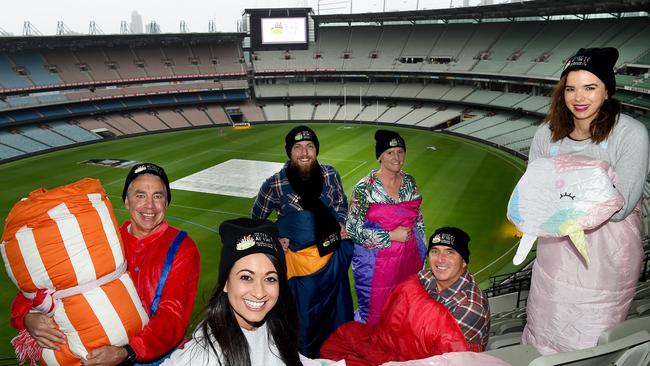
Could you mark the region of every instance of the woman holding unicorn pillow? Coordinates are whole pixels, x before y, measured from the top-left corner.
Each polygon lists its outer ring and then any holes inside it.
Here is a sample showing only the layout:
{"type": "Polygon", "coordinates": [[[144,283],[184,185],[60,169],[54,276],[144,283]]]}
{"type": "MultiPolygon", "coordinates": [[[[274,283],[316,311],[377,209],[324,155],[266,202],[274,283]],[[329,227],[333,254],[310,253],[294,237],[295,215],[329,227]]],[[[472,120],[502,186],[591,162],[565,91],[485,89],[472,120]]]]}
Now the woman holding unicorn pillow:
{"type": "Polygon", "coordinates": [[[615,187],[625,199],[624,207],[596,229],[585,232],[590,260],[587,264],[576,250],[568,237],[538,239],[537,253],[527,305],[527,324],[522,337],[522,343],[534,345],[543,355],[587,348],[595,346],[599,336],[605,329],[625,320],[633,297],[643,255],[641,209],[643,186],[647,175],[650,171],[648,152],[648,134],[644,125],[629,116],[620,113],[621,103],[612,97],[616,90],[614,67],[618,58],[618,51],[614,48],[592,48],[580,50],[568,60],[551,98],[551,106],[545,121],[535,133],[529,155],[529,161],[562,154],[586,156],[609,163],[616,173],[615,187]]]}

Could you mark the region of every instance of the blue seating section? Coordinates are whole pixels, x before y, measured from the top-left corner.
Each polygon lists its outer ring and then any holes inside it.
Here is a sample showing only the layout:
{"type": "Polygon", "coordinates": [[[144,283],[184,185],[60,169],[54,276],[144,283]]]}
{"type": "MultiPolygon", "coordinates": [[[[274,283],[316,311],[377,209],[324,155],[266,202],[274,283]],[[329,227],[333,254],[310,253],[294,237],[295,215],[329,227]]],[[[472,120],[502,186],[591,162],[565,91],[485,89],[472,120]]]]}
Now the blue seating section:
{"type": "Polygon", "coordinates": [[[3,144],[20,151],[27,152],[35,152],[49,148],[51,147],[26,137],[23,135],[16,133],[12,133],[5,131],[0,131],[0,144],[3,144]]]}
{"type": "Polygon", "coordinates": [[[48,124],[52,130],[72,139],[76,142],[82,142],[96,140],[101,138],[98,136],[76,125],[73,125],[62,121],[58,121],[48,123],[48,124]]]}
{"type": "Polygon", "coordinates": [[[58,75],[50,73],[46,66],[47,64],[39,53],[35,52],[21,52],[10,55],[16,65],[24,67],[28,70],[30,79],[37,85],[50,85],[63,84],[63,82],[58,75]]]}
{"type": "Polygon", "coordinates": [[[0,54],[0,86],[4,88],[18,88],[29,87],[33,86],[32,82],[25,76],[18,75],[14,69],[15,66],[11,60],[4,54],[0,54]]]}
{"type": "Polygon", "coordinates": [[[54,147],[62,146],[74,143],[74,141],[61,135],[46,128],[41,128],[35,125],[28,125],[24,126],[20,126],[20,130],[23,135],[38,141],[46,145],[54,147]]]}
{"type": "Polygon", "coordinates": [[[18,156],[19,156],[25,153],[23,152],[2,144],[0,144],[0,160],[18,156]]]}

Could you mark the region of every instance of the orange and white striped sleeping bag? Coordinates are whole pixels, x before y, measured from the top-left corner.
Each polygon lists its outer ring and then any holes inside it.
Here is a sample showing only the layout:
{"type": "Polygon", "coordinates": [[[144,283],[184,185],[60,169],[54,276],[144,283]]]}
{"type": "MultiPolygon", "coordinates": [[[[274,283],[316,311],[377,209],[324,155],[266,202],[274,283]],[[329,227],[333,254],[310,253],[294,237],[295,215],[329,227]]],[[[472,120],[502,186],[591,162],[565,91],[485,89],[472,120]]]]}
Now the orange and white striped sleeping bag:
{"type": "Polygon", "coordinates": [[[126,269],[123,247],[112,206],[98,180],[86,178],[77,182],[50,190],[40,189],[31,192],[28,197],[15,204],[7,218],[0,249],[8,275],[25,296],[34,300],[33,306],[41,312],[52,315],[67,339],[67,343],[58,351],[43,349],[40,362],[46,365],[76,365],[93,349],[106,345],[124,345],[132,335],[141,329],[149,320],[126,269]]]}

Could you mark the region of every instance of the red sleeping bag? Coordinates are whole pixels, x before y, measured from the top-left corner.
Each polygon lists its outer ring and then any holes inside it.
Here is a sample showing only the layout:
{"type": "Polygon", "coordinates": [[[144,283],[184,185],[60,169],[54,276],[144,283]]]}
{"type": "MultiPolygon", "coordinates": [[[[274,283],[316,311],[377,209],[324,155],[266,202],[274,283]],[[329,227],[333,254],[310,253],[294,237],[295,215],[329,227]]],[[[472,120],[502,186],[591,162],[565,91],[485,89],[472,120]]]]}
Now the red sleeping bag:
{"type": "Polygon", "coordinates": [[[333,360],[345,359],[348,366],[377,365],[390,361],[404,361],[424,358],[449,352],[468,351],[470,348],[456,320],[444,306],[433,299],[424,289],[420,283],[417,275],[413,275],[395,289],[389,297],[383,309],[380,323],[375,328],[353,321],[343,324],[326,340],[321,349],[321,357],[333,360]]]}

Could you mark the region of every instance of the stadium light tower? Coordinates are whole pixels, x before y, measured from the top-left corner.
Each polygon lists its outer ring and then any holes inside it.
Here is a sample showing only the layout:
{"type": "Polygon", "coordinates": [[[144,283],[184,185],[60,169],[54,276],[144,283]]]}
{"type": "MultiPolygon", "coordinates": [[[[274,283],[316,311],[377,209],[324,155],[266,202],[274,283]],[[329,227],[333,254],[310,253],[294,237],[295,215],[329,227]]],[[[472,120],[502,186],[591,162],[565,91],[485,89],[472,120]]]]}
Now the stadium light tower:
{"type": "Polygon", "coordinates": [[[184,20],[181,20],[180,23],[179,32],[182,33],[188,33],[189,31],[189,29],[184,20]]]}
{"type": "Polygon", "coordinates": [[[91,20],[89,24],[89,29],[88,34],[91,35],[97,35],[104,34],[104,33],[94,20],[91,20]]]}
{"type": "Polygon", "coordinates": [[[130,32],[130,27],[128,23],[126,21],[122,20],[120,24],[120,34],[129,34],[130,32]]]}
{"type": "Polygon", "coordinates": [[[63,21],[59,21],[57,22],[56,35],[67,35],[74,34],[76,33],[69,28],[68,28],[63,21]]]}
{"type": "Polygon", "coordinates": [[[30,21],[24,21],[23,32],[23,36],[31,36],[42,35],[42,33],[33,25],[32,25],[30,21]]]}

